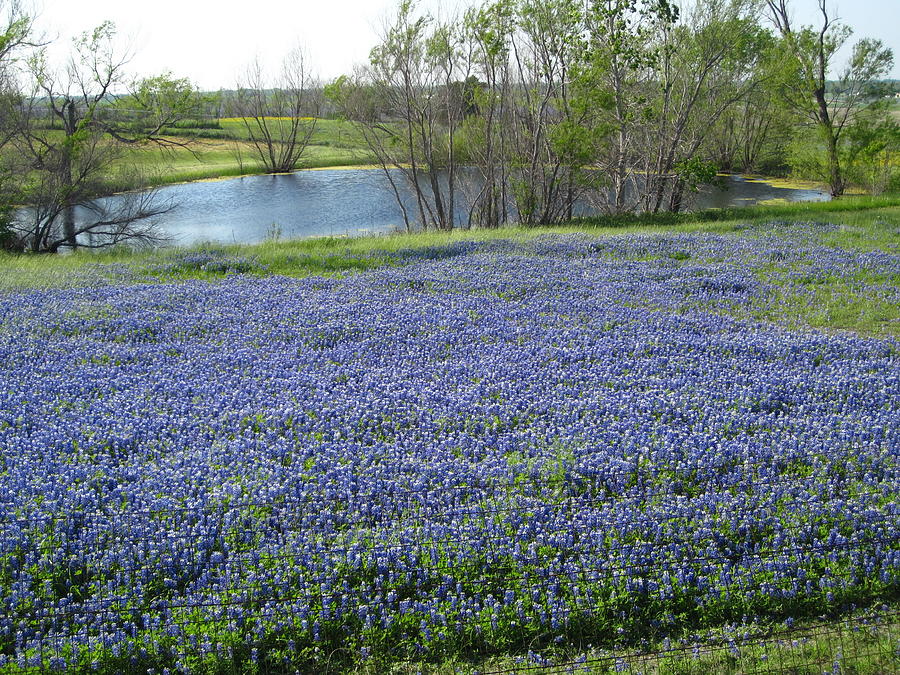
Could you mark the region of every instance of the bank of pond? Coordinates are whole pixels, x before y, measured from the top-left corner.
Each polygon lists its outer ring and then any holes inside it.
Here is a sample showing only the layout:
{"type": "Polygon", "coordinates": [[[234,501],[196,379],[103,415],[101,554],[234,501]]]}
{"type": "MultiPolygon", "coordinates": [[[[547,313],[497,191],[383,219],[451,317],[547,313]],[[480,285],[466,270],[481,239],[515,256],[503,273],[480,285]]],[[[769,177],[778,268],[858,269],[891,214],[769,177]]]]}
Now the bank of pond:
{"type": "MultiPolygon", "coordinates": [[[[386,177],[382,171],[364,168],[307,170],[288,174],[247,176],[237,178],[170,185],[158,189],[158,199],[175,207],[155,219],[157,227],[173,244],[185,246],[202,242],[251,244],[278,237],[293,238],[316,236],[353,236],[384,233],[404,228],[403,215],[386,177]]],[[[719,185],[705,187],[691,198],[690,208],[694,210],[746,206],[775,202],[824,201],[830,199],[827,192],[808,186],[783,186],[771,181],[737,175],[723,176],[719,185]]],[[[472,191],[464,188],[458,191],[456,221],[461,225],[467,224],[472,191]]],[[[577,205],[574,215],[588,217],[596,213],[585,200],[577,205]]],[[[413,191],[399,179],[396,184],[405,191],[401,196],[411,208],[414,201],[413,191]]],[[[79,209],[76,218],[82,220],[94,215],[86,209],[79,209]]],[[[107,205],[122,197],[114,196],[103,200],[107,205]]]]}

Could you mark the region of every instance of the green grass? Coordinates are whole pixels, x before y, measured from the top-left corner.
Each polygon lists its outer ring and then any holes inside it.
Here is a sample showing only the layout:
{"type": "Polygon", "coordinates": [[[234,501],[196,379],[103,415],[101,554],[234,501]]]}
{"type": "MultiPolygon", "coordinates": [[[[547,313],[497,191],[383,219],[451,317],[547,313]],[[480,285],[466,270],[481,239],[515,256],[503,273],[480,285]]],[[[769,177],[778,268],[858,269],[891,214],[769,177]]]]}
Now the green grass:
{"type": "MultiPolygon", "coordinates": [[[[762,223],[774,220],[811,220],[841,224],[839,231],[825,234],[822,243],[850,249],[898,252],[900,244],[900,197],[856,197],[834,202],[819,202],[788,206],[761,206],[724,210],[711,210],[693,214],[670,214],[586,219],[563,225],[535,227],[508,226],[495,229],[462,229],[350,237],[316,237],[301,239],[270,240],[256,244],[214,245],[214,249],[235,255],[254,256],[271,267],[273,273],[299,277],[317,274],[331,274],[358,269],[357,257],[375,252],[439,247],[458,241],[487,241],[503,239],[525,241],[551,233],[585,232],[597,236],[683,232],[737,233],[743,231],[748,223],[762,223]]],[[[170,256],[174,250],[134,251],[122,248],[98,253],[84,251],[60,256],[2,255],[3,280],[39,268],[49,277],[93,263],[138,265],[170,256]]],[[[211,247],[202,244],[193,248],[203,250],[211,247]]]]}
{"type": "MultiPolygon", "coordinates": [[[[583,672],[610,674],[623,671],[631,673],[682,675],[699,675],[709,673],[721,675],[738,675],[749,672],[788,672],[794,675],[819,675],[838,667],[838,672],[862,675],[881,675],[896,671],[900,663],[895,652],[899,626],[894,625],[855,633],[850,629],[841,629],[836,626],[831,630],[812,629],[792,631],[789,638],[763,640],[733,650],[724,645],[701,649],[695,654],[691,648],[672,649],[642,654],[627,653],[613,654],[606,653],[588,656],[592,661],[583,672]]],[[[573,672],[568,665],[543,671],[549,673],[573,672]]],[[[502,664],[497,664],[496,670],[503,670],[502,664]]]]}
{"type": "Polygon", "coordinates": [[[407,663],[390,666],[381,663],[361,664],[346,671],[358,675],[374,675],[379,672],[400,675],[427,672],[436,675],[460,675],[481,672],[512,672],[519,669],[550,674],[588,673],[602,675],[620,672],[649,675],[738,675],[749,672],[782,672],[794,675],[819,675],[826,671],[857,675],[883,675],[900,671],[900,655],[897,650],[897,641],[900,636],[900,625],[890,616],[888,622],[866,626],[851,619],[811,623],[783,631],[764,631],[743,643],[738,639],[734,647],[729,646],[727,638],[703,646],[695,651],[692,645],[680,646],[656,644],[641,650],[597,650],[587,646],[581,653],[553,654],[552,665],[540,668],[535,661],[529,661],[526,654],[493,658],[483,662],[449,661],[442,664],[425,664],[407,663]]]}
{"type": "Polygon", "coordinates": [[[710,223],[757,222],[777,219],[797,221],[812,220],[847,223],[851,225],[859,220],[867,221],[869,211],[900,206],[900,195],[886,195],[874,197],[857,195],[826,202],[802,202],[771,204],[677,213],[662,213],[649,215],[630,214],[588,217],[579,222],[589,225],[603,227],[663,226],[681,225],[696,229],[704,229],[702,225],[710,223]]]}
{"type": "MultiPolygon", "coordinates": [[[[112,169],[110,179],[117,188],[126,189],[130,187],[128,175],[135,169],[151,184],[159,185],[197,180],[231,177],[265,172],[253,146],[247,141],[245,132],[230,138],[196,138],[172,137],[175,141],[191,143],[186,147],[163,149],[153,145],[145,145],[133,148],[122,157],[112,169]]],[[[364,144],[353,135],[353,130],[348,123],[340,123],[330,120],[321,120],[322,131],[317,130],[300,161],[300,168],[318,168],[369,164],[373,159],[364,144]]],[[[233,130],[226,128],[224,132],[230,134],[233,130]]],[[[244,130],[242,126],[234,131],[244,130]]]]}
{"type": "MultiPolygon", "coordinates": [[[[316,122],[315,127],[310,141],[312,145],[339,147],[350,149],[365,148],[365,143],[363,137],[352,123],[342,120],[325,119],[319,118],[316,122]]],[[[193,129],[173,128],[165,129],[173,136],[188,136],[198,139],[249,141],[250,137],[247,127],[240,118],[221,118],[218,127],[193,129]]],[[[267,124],[274,129],[282,125],[286,125],[288,121],[278,118],[269,118],[267,124]]]]}
{"type": "MultiPolygon", "coordinates": [[[[752,207],[679,216],[674,224],[670,215],[644,218],[595,219],[552,227],[481,229],[368,236],[355,238],[327,237],[293,240],[271,240],[253,245],[205,245],[186,250],[213,252],[224,257],[254,261],[244,271],[251,274],[302,277],[314,275],[339,276],[394,264],[398,251],[421,250],[439,255],[442,248],[457,241],[486,241],[504,239],[521,242],[550,233],[585,232],[599,237],[628,236],[638,233],[708,232],[755,236],[746,225],[777,220],[839,223],[839,228],[821,232],[818,244],[854,250],[900,253],[900,198],[854,198],[836,202],[752,207]]],[[[799,289],[790,275],[798,271],[787,264],[774,262],[757,273],[760,281],[771,286],[778,302],[760,302],[752,307],[752,317],[798,327],[809,327],[824,330],[846,330],[873,336],[900,336],[900,308],[888,298],[862,298],[840,278],[822,278],[799,289]]],[[[159,267],[168,265],[164,279],[218,279],[226,272],[198,267],[171,265],[185,249],[138,251],[119,249],[100,253],[80,252],[60,256],[0,255],[0,290],[80,285],[100,270],[104,277],[131,276],[138,280],[159,279],[159,267]]],[[[900,279],[867,277],[858,281],[898,286],[900,279]]]]}
{"type": "MultiPolygon", "coordinates": [[[[168,137],[176,143],[185,143],[185,147],[162,148],[150,143],[129,147],[120,158],[113,163],[106,178],[110,192],[132,189],[143,184],[160,185],[198,180],[224,178],[265,172],[261,163],[257,158],[245,126],[240,120],[221,120],[220,129],[170,129],[172,135],[168,137]]],[[[351,122],[320,119],[299,164],[301,168],[319,168],[371,164],[373,159],[365,143],[351,122]]],[[[62,130],[47,130],[47,135],[62,138],[62,130]]]]}
{"type": "Polygon", "coordinates": [[[755,316],[764,319],[792,327],[809,327],[825,331],[849,331],[872,336],[900,336],[900,306],[890,298],[862,296],[853,289],[856,282],[862,285],[885,285],[900,289],[900,277],[861,273],[848,285],[846,279],[825,277],[805,283],[806,294],[797,294],[789,283],[778,284],[784,277],[785,269],[774,268],[759,274],[759,280],[765,283],[775,282],[774,298],[763,303],[756,309],[755,316]]]}
{"type": "MultiPolygon", "coordinates": [[[[352,123],[342,120],[320,119],[316,120],[315,128],[310,140],[310,144],[316,146],[323,146],[356,150],[365,149],[366,145],[362,136],[352,123]]],[[[246,126],[240,119],[220,119],[221,131],[227,138],[248,141],[249,135],[246,126]]],[[[279,124],[286,124],[286,122],[278,120],[270,120],[270,123],[279,124]]]]}

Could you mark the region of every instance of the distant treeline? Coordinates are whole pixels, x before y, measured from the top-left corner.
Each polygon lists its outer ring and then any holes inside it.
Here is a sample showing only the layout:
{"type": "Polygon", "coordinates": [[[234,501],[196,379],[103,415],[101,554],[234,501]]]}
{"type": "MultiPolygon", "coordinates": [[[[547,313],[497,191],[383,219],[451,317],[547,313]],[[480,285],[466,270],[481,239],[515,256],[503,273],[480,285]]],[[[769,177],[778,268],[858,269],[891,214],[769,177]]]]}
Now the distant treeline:
{"type": "MultiPolygon", "coordinates": [[[[15,0],[0,0],[0,204],[30,204],[34,222],[14,225],[0,207],[0,239],[13,248],[48,252],[76,242],[74,207],[98,208],[96,198],[110,190],[110,166],[119,167],[128,147],[189,148],[195,137],[234,138],[263,171],[284,173],[300,166],[321,117],[339,117],[354,126],[353,137],[382,168],[394,191],[408,227],[452,228],[459,221],[492,228],[508,222],[553,223],[572,219],[575,204],[589,201],[597,212],[611,214],[680,212],[692,193],[724,171],[788,174],[824,182],[835,197],[854,184],[874,193],[900,189],[900,131],[895,114],[897,81],[884,79],[893,66],[893,53],[877,40],[858,39],[844,64],[836,56],[852,33],[821,4],[816,26],[794,25],[789,0],[488,0],[449,19],[423,11],[411,0],[401,0],[365,64],[326,85],[314,77],[309,55],[299,48],[289,52],[274,77],[258,60],[245,68],[235,89],[204,93],[169,73],[136,79],[125,75],[126,57],[115,49],[115,27],[107,22],[76,39],[68,67],[54,72],[42,55],[46,47],[33,35],[32,19],[15,0]],[[455,213],[462,166],[480,188],[467,215],[455,213]],[[407,181],[415,194],[414,204],[405,203],[398,181],[407,181]]],[[[119,213],[103,213],[83,226],[105,245],[127,240],[153,241],[153,230],[142,225],[161,208],[138,200],[119,213]]],[[[128,176],[127,185],[140,184],[140,176],[128,176]]]]}

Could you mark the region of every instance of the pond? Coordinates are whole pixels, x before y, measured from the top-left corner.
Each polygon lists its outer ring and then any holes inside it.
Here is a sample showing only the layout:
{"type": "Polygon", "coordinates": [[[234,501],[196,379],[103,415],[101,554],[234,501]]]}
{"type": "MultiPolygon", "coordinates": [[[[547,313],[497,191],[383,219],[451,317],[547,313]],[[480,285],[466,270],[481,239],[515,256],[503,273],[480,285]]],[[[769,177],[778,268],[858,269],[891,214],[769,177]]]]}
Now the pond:
{"type": "MultiPolygon", "coordinates": [[[[159,199],[171,201],[177,207],[157,219],[158,226],[179,246],[203,242],[226,243],[255,243],[277,234],[284,239],[324,235],[350,236],[387,232],[403,226],[403,219],[387,180],[379,169],[354,169],[311,170],[279,175],[261,175],[221,180],[196,182],[166,186],[159,190],[159,199]]],[[[695,198],[692,208],[702,208],[750,205],[768,200],[805,201],[829,199],[827,193],[818,190],[778,187],[764,181],[728,176],[725,189],[709,187],[695,198]]],[[[464,216],[464,209],[459,209],[460,217],[464,216]]]]}

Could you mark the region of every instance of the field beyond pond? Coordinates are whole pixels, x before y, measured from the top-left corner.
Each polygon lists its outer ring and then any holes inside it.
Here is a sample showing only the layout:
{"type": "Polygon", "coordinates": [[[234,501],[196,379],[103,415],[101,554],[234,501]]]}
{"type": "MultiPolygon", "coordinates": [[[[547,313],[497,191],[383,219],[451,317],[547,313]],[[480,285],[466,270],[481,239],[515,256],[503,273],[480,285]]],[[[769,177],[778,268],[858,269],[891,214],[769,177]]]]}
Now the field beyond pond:
{"type": "MultiPolygon", "coordinates": [[[[109,167],[104,178],[104,192],[108,193],[140,187],[265,173],[265,169],[243,121],[239,118],[220,119],[213,128],[169,128],[165,130],[166,145],[162,146],[152,143],[136,144],[125,149],[109,167]]],[[[340,120],[317,119],[308,144],[298,165],[299,169],[364,165],[373,163],[374,158],[352,122],[340,120]]],[[[45,131],[54,142],[61,142],[63,132],[56,127],[45,131]]],[[[287,123],[282,120],[267,119],[271,133],[279,134],[278,125],[287,123]]]]}
{"type": "MultiPolygon", "coordinates": [[[[117,170],[122,169],[126,171],[124,178],[113,175],[112,180],[127,180],[136,167],[143,178],[154,185],[264,173],[264,168],[243,121],[239,118],[220,119],[217,128],[189,130],[180,135],[178,129],[169,129],[171,141],[186,144],[182,147],[161,149],[152,145],[139,146],[125,154],[117,170]]],[[[314,168],[348,166],[373,163],[374,158],[352,123],[341,120],[316,119],[314,129],[297,168],[314,168]]],[[[268,119],[270,125],[284,124],[284,121],[268,119]]]]}
{"type": "Polygon", "coordinates": [[[8,259],[0,278],[0,674],[46,670],[98,672],[462,672],[554,667],[561,672],[896,672],[900,667],[900,523],[897,500],[900,475],[900,226],[897,207],[806,222],[762,220],[623,232],[522,231],[269,244],[254,247],[48,260],[43,275],[31,258],[8,259]]]}

